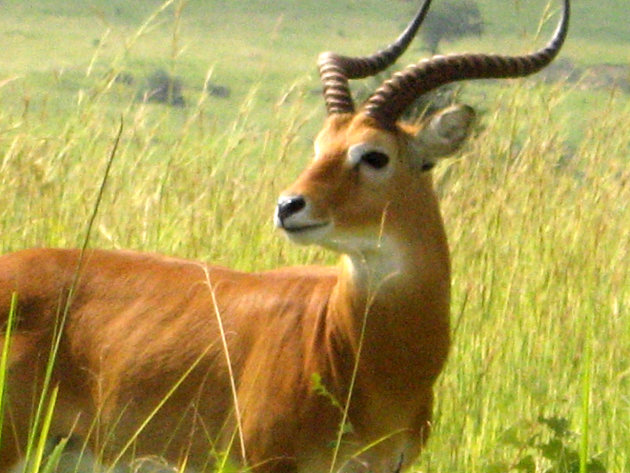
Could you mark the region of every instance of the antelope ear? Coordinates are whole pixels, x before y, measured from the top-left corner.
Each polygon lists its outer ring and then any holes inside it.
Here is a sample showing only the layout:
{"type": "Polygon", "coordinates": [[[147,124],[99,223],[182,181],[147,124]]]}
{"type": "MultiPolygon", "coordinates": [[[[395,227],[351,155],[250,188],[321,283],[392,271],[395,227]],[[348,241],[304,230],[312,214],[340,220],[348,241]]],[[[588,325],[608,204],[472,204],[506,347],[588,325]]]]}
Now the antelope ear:
{"type": "Polygon", "coordinates": [[[471,106],[463,105],[455,105],[442,110],[431,117],[429,119],[416,135],[417,144],[421,149],[421,154],[426,162],[423,167],[428,166],[438,158],[446,156],[451,154],[458,150],[469,136],[475,117],[475,113],[471,106]]]}

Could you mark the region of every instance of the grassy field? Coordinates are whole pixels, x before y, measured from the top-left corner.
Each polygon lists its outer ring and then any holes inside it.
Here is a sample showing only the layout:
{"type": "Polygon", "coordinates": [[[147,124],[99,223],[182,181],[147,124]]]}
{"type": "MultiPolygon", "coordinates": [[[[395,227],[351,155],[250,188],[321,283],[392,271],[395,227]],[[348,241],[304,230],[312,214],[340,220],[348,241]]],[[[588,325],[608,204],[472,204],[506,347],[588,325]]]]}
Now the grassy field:
{"type": "MultiPolygon", "coordinates": [[[[74,246],[81,245],[120,118],[124,120],[124,131],[90,243],[93,247],[132,248],[201,259],[247,270],[336,259],[328,252],[293,247],[272,231],[271,217],[278,192],[292,181],[311,154],[312,137],[321,123],[323,108],[313,64],[318,51],[333,49],[352,54],[369,52],[396,35],[415,5],[403,2],[351,1],[207,1],[174,2],[160,11],[156,2],[19,1],[2,2],[0,46],[4,52],[0,72],[0,252],[35,246],[74,246]],[[187,106],[177,108],[135,100],[147,77],[159,67],[182,78],[187,106]],[[217,98],[203,93],[205,81],[231,88],[229,98],[217,98]],[[133,77],[132,85],[113,81],[123,71],[133,77]]],[[[435,171],[452,252],[454,350],[438,386],[435,433],[417,466],[417,471],[481,473],[548,470],[560,445],[569,453],[585,449],[611,472],[630,471],[630,174],[630,99],[618,90],[587,91],[573,85],[545,85],[529,80],[466,87],[461,97],[483,112],[475,137],[457,160],[450,160],[435,171]],[[557,429],[566,420],[575,436],[557,429]]],[[[583,0],[577,3],[565,55],[578,64],[630,62],[626,2],[583,0]]],[[[479,39],[445,45],[450,50],[521,52],[540,43],[534,36],[545,2],[479,0],[489,32],[479,39]]],[[[422,53],[414,46],[404,59],[410,62],[422,53]]]]}

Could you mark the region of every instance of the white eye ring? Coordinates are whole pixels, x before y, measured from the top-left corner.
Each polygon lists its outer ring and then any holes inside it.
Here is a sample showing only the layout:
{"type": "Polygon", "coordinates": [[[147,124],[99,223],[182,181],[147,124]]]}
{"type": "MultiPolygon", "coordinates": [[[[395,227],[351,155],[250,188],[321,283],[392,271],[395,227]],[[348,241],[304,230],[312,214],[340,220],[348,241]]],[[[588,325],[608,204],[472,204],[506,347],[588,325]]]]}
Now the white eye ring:
{"type": "MultiPolygon", "coordinates": [[[[379,153],[384,155],[389,156],[387,152],[383,148],[367,143],[361,143],[350,146],[348,150],[347,155],[348,163],[351,168],[353,168],[360,164],[364,156],[368,155],[370,153],[379,153]]],[[[381,169],[375,167],[374,170],[381,169]]]]}

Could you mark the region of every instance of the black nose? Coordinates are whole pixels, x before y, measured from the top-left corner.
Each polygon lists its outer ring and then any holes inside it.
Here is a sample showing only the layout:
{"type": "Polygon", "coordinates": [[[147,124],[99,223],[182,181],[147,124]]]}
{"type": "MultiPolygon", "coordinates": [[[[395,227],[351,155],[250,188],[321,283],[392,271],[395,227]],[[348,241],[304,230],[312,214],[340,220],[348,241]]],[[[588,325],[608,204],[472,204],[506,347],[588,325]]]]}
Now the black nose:
{"type": "Polygon", "coordinates": [[[305,208],[306,204],[304,197],[297,195],[299,196],[285,196],[280,198],[277,205],[277,211],[276,215],[281,222],[305,208]]]}

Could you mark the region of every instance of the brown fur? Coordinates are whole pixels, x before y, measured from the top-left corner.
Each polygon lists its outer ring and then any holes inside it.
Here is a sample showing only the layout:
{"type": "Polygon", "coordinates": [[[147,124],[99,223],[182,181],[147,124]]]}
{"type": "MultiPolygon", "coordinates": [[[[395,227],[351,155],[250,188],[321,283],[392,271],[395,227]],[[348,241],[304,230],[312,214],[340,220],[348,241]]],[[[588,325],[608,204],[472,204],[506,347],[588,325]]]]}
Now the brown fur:
{"type": "MultiPolygon", "coordinates": [[[[12,292],[19,294],[19,312],[11,356],[8,405],[0,452],[0,469],[5,470],[22,455],[35,401],[39,395],[55,328],[68,310],[51,384],[60,388],[51,435],[77,435],[89,441],[93,450],[111,463],[147,417],[157,409],[126,455],[160,455],[176,465],[186,457],[189,465],[200,471],[212,466],[213,450],[231,449],[233,459],[266,472],[329,471],[342,414],[333,399],[343,406],[348,397],[354,365],[358,367],[348,411],[348,432],[344,435],[336,466],[347,471],[393,472],[412,463],[429,433],[432,405],[432,385],[443,367],[449,348],[449,262],[447,244],[430,174],[418,171],[417,161],[439,153],[422,143],[423,130],[384,132],[363,115],[330,117],[317,142],[318,156],[287,192],[308,197],[310,218],[334,221],[334,231],[322,237],[295,237],[297,242],[321,244],[345,254],[337,268],[311,267],[286,268],[262,273],[243,273],[202,263],[129,251],[88,250],[84,255],[75,289],[69,293],[79,266],[79,250],[33,249],[0,256],[0,315],[6,318],[12,292]],[[355,143],[368,143],[386,151],[393,161],[385,176],[348,166],[347,149],[355,143]],[[236,413],[218,318],[222,323],[235,382],[240,417],[236,413]],[[313,389],[313,375],[319,375],[327,393],[313,389]],[[246,459],[241,458],[239,435],[243,437],[246,459]]],[[[464,117],[462,128],[467,132],[470,117],[464,117]]]]}

